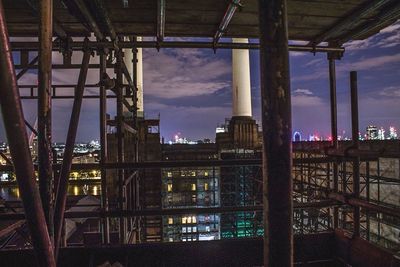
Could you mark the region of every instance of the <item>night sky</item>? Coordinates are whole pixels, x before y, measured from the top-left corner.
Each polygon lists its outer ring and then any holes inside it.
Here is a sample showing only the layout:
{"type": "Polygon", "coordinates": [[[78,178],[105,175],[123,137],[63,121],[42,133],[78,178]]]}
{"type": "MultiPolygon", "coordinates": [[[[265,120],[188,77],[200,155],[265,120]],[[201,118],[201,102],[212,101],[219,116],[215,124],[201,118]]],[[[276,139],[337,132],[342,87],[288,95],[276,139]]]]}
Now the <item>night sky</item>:
{"type": "MultiPolygon", "coordinates": [[[[208,138],[215,140],[215,128],[231,115],[231,50],[218,50],[216,54],[211,50],[197,49],[163,49],[159,52],[155,49],[145,49],[143,54],[144,66],[144,97],[145,113],[147,118],[156,118],[161,115],[161,134],[168,141],[178,132],[184,137],[193,140],[208,138]]],[[[343,58],[337,62],[337,78],[339,135],[345,130],[345,135],[350,136],[350,110],[349,71],[354,70],[358,71],[359,89],[360,127],[363,134],[367,125],[372,124],[385,127],[387,132],[390,125],[400,129],[400,21],[367,40],[349,42],[346,46],[346,51],[343,58]]],[[[318,54],[290,52],[293,131],[300,131],[304,137],[316,133],[325,137],[329,135],[330,129],[328,64],[325,53],[318,54]]],[[[77,141],[85,142],[99,137],[98,100],[84,100],[77,141]]],[[[64,142],[73,100],[53,100],[53,141],[64,142]]],[[[259,51],[250,51],[253,111],[253,116],[260,124],[261,104],[259,82],[259,51]]],[[[53,84],[76,84],[78,71],[53,70],[53,84]]],[[[25,117],[33,124],[36,117],[36,100],[23,100],[25,117]]],[[[20,84],[35,84],[37,79],[35,72],[29,72],[21,79],[20,84]]],[[[93,84],[98,83],[98,70],[91,70],[86,83],[93,84]]],[[[115,115],[115,101],[109,100],[108,112],[115,115]]],[[[0,126],[0,140],[5,141],[2,120],[0,126]]],[[[77,63],[81,62],[80,55],[76,54],[73,60],[77,63]]],[[[54,61],[60,61],[61,55],[54,54],[54,61]]],[[[89,94],[97,89],[88,89],[85,94],[89,94]]],[[[109,70],[110,77],[114,75],[112,70],[109,70]]]]}

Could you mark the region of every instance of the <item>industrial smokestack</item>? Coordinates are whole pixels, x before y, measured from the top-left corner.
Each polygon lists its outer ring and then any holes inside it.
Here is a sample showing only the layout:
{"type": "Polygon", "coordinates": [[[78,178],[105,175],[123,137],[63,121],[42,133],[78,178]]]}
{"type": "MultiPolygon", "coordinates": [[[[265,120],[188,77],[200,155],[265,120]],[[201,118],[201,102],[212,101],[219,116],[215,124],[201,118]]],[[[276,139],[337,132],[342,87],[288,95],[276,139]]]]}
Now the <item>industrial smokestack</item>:
{"type": "MultiPolygon", "coordinates": [[[[249,54],[249,50],[245,49],[232,49],[232,67],[233,83],[232,81],[233,91],[232,93],[233,97],[233,117],[244,117],[242,116],[250,117],[252,116],[251,95],[250,72],[249,54]]],[[[235,43],[248,43],[248,39],[244,38],[234,38],[231,40],[235,43]]]]}
{"type": "MultiPolygon", "coordinates": [[[[137,61],[136,66],[136,85],[138,89],[137,94],[137,109],[138,107],[137,113],[138,117],[144,117],[143,96],[143,67],[142,52],[142,48],[137,48],[137,52],[136,57],[137,61]]],[[[128,71],[130,75],[133,80],[133,62],[132,64],[133,58],[133,54],[132,49],[124,49],[124,63],[126,64],[128,71]]],[[[142,37],[137,37],[137,41],[142,41],[142,37]]]]}

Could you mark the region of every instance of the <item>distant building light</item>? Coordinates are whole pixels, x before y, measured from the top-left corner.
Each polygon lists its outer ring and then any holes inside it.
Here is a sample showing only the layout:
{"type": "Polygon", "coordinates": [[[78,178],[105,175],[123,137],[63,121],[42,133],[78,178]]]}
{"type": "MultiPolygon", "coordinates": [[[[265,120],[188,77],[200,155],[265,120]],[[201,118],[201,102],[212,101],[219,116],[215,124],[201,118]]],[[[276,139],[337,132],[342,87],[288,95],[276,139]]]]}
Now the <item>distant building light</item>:
{"type": "Polygon", "coordinates": [[[225,128],[223,127],[217,127],[216,129],[216,133],[225,133],[225,128]]]}
{"type": "Polygon", "coordinates": [[[172,192],[173,188],[173,185],[172,184],[168,184],[167,186],[167,190],[168,192],[172,192]]]}
{"type": "Polygon", "coordinates": [[[296,131],[295,133],[294,131],[293,137],[293,141],[298,142],[302,140],[300,132],[296,131]]]}

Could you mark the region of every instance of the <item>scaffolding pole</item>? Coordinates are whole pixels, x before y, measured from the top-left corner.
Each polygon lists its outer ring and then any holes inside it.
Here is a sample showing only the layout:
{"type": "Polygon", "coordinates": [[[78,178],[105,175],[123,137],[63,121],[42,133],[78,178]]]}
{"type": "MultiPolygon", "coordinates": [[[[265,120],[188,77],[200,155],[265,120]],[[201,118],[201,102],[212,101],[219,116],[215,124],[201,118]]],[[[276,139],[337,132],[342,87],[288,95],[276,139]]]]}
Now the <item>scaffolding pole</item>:
{"type": "MultiPolygon", "coordinates": [[[[117,62],[115,66],[116,80],[117,107],[117,118],[116,116],[117,124],[117,130],[116,134],[117,142],[117,163],[124,163],[124,128],[123,103],[123,75],[122,71],[123,57],[122,50],[116,51],[116,60],[117,62]]],[[[125,207],[124,181],[125,171],[119,168],[118,173],[118,206],[119,210],[124,211],[125,207]]],[[[119,227],[119,231],[120,243],[123,244],[126,242],[126,218],[120,217],[119,227]]]]}
{"type": "Polygon", "coordinates": [[[46,225],[45,215],[42,206],[42,202],[36,184],[34,169],[29,147],[27,135],[17,81],[13,63],[8,33],[6,26],[4,10],[2,1],[0,1],[0,101],[3,117],[5,129],[8,139],[10,151],[14,164],[16,176],[22,200],[24,206],[24,210],[37,260],[39,265],[51,267],[55,266],[52,244],[49,235],[46,225]]]}
{"type": "Polygon", "coordinates": [[[40,9],[39,40],[39,49],[38,53],[39,57],[38,66],[38,126],[38,160],[39,188],[43,207],[50,236],[52,239],[54,234],[53,215],[54,194],[53,181],[52,158],[51,139],[52,141],[51,120],[51,109],[52,105],[51,101],[52,65],[52,44],[53,22],[53,0],[42,0],[39,5],[40,9]]]}
{"type": "MultiPolygon", "coordinates": [[[[337,116],[337,106],[336,83],[336,66],[335,61],[337,58],[337,52],[328,52],[329,69],[329,73],[330,95],[330,106],[331,124],[331,128],[332,146],[336,151],[338,148],[338,139],[337,116]]],[[[338,164],[336,160],[333,163],[333,188],[334,192],[338,192],[338,164]]],[[[333,207],[333,227],[334,229],[338,228],[339,216],[339,212],[337,207],[333,207]]]]}
{"type": "Polygon", "coordinates": [[[74,147],[77,133],[81,108],[82,104],[85,85],[91,53],[90,49],[86,49],[83,54],[82,65],[79,75],[78,82],[69,125],[65,147],[64,155],[61,169],[56,197],[55,213],[54,217],[55,227],[55,254],[57,258],[61,238],[64,215],[66,204],[68,188],[68,182],[72,164],[74,147]]]}
{"type": "Polygon", "coordinates": [[[289,74],[289,56],[288,41],[286,0],[259,0],[260,50],[261,87],[262,103],[263,148],[264,216],[264,266],[269,267],[273,266],[288,267],[293,265],[293,241],[292,224],[293,219],[292,188],[292,172],[291,111],[290,79],[289,74]]]}
{"type": "MultiPolygon", "coordinates": [[[[106,170],[103,165],[107,162],[107,106],[107,95],[106,88],[102,80],[104,75],[106,75],[106,51],[102,50],[99,51],[100,63],[100,68],[99,72],[100,80],[100,99],[99,103],[100,117],[100,141],[101,147],[100,156],[101,178],[101,198],[102,208],[104,212],[108,211],[107,181],[106,170]]],[[[109,235],[109,219],[105,217],[102,221],[103,234],[102,238],[103,244],[107,244],[110,242],[109,235]]]]}
{"type": "MultiPolygon", "coordinates": [[[[357,71],[351,71],[350,74],[351,99],[351,106],[352,128],[352,140],[354,149],[359,149],[359,125],[358,102],[357,74],[357,71]]],[[[359,198],[360,194],[360,159],[357,155],[353,161],[353,194],[355,198],[359,198]]],[[[354,205],[353,210],[353,226],[354,236],[360,236],[360,207],[354,205]]]]}

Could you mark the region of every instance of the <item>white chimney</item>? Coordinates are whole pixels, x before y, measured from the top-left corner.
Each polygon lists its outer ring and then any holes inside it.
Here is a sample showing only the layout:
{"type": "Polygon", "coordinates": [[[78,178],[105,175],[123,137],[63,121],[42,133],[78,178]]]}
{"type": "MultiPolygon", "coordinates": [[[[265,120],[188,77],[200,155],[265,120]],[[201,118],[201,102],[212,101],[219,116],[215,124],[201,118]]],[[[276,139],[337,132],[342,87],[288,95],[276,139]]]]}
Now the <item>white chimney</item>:
{"type": "MultiPolygon", "coordinates": [[[[232,93],[233,97],[233,117],[238,116],[252,116],[251,95],[250,72],[249,53],[249,49],[232,49],[232,73],[233,79],[232,83],[233,89],[232,93]]],[[[232,38],[233,43],[248,43],[248,39],[244,38],[232,38]]]]}

